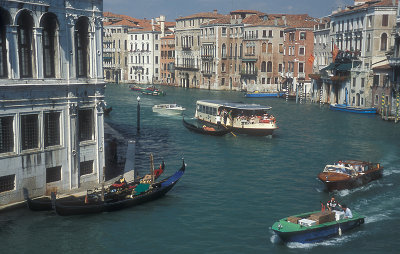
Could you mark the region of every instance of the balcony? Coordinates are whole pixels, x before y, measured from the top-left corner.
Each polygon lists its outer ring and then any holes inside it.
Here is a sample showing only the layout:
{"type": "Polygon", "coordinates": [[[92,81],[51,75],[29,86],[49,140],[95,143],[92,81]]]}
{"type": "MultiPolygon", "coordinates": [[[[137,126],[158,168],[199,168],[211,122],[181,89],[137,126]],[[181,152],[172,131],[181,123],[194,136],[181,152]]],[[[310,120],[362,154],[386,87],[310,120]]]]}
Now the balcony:
{"type": "Polygon", "coordinates": [[[200,57],[204,60],[213,60],[214,58],[214,56],[212,55],[203,55],[200,57]]]}
{"type": "Polygon", "coordinates": [[[116,51],[115,48],[103,48],[103,52],[115,52],[116,51]]]}
{"type": "Polygon", "coordinates": [[[400,57],[393,57],[389,58],[389,65],[392,67],[400,67],[400,57]]]}
{"type": "Polygon", "coordinates": [[[244,77],[256,77],[258,73],[258,72],[257,70],[253,71],[246,71],[242,70],[240,73],[241,76],[244,77]]]}
{"type": "Polygon", "coordinates": [[[190,51],[191,49],[191,47],[189,46],[182,46],[182,51],[190,51]]]}
{"type": "Polygon", "coordinates": [[[175,70],[179,70],[194,71],[198,71],[199,69],[199,68],[193,65],[176,65],[175,68],[175,70]]]}

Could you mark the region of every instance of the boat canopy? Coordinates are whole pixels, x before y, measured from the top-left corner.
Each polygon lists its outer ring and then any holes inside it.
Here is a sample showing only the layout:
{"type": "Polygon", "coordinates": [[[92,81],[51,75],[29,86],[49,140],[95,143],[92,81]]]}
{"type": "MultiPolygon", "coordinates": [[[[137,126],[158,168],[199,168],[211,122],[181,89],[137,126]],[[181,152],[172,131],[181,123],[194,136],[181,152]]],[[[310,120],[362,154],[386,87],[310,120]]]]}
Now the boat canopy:
{"type": "Polygon", "coordinates": [[[246,104],[238,102],[230,102],[219,100],[200,100],[196,103],[199,104],[209,106],[214,106],[223,107],[240,110],[269,110],[273,107],[267,106],[265,106],[257,104],[246,104]]]}

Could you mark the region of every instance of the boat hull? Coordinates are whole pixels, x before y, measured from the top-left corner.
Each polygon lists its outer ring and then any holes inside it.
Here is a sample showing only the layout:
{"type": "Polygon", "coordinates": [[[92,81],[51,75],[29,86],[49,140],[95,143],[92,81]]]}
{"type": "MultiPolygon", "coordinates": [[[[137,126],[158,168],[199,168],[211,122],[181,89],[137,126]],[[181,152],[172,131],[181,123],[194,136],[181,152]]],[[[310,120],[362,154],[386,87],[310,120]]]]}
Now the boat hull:
{"type": "Polygon", "coordinates": [[[218,129],[217,127],[216,131],[208,131],[203,128],[201,128],[187,122],[183,119],[183,125],[188,129],[193,132],[206,135],[217,136],[222,136],[232,131],[232,130],[228,128],[226,129],[218,129]]]}
{"type": "Polygon", "coordinates": [[[273,231],[285,242],[313,243],[323,241],[332,237],[339,236],[340,234],[353,229],[359,226],[364,223],[364,218],[359,218],[354,220],[350,220],[345,222],[319,228],[312,228],[300,231],[292,232],[283,232],[276,230],[273,231]]]}
{"type": "MultiPolygon", "coordinates": [[[[233,127],[228,125],[227,127],[230,128],[231,131],[238,134],[245,134],[255,136],[265,136],[272,135],[274,131],[274,130],[278,129],[277,127],[265,128],[252,128],[247,126],[249,125],[244,125],[241,127],[233,127]]],[[[215,126],[216,126],[215,123],[212,123],[204,120],[198,119],[200,122],[215,126]]]]}
{"type": "Polygon", "coordinates": [[[347,179],[341,180],[334,180],[333,176],[327,174],[327,173],[323,172],[318,175],[319,180],[323,182],[325,184],[327,191],[331,192],[335,190],[353,189],[364,185],[372,181],[379,179],[383,176],[383,168],[379,168],[371,172],[355,177],[351,177],[347,179]]]}
{"type": "Polygon", "coordinates": [[[330,107],[331,110],[346,112],[362,114],[376,114],[377,112],[376,108],[369,108],[355,107],[342,104],[331,104],[330,107]]]}
{"type": "Polygon", "coordinates": [[[246,92],[245,97],[250,98],[278,98],[283,96],[284,95],[283,91],[282,93],[247,93],[246,92]]]}

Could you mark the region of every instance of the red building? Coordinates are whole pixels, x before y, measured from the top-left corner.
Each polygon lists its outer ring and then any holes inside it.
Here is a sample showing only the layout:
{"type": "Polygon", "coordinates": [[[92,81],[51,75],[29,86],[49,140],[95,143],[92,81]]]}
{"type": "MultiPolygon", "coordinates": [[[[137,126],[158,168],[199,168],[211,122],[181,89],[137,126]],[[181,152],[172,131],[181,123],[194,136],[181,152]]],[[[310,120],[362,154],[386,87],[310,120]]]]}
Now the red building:
{"type": "Polygon", "coordinates": [[[169,36],[162,37],[161,40],[161,52],[160,67],[161,71],[160,72],[160,76],[161,84],[166,85],[176,85],[175,78],[175,68],[174,64],[175,60],[175,36],[173,35],[167,35],[169,36]]]}

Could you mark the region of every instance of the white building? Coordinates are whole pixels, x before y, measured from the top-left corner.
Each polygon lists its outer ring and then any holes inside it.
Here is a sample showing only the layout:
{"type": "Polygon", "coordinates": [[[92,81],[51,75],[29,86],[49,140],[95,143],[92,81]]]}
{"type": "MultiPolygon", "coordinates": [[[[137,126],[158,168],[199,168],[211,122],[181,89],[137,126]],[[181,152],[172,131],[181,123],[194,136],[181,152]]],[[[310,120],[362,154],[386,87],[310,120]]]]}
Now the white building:
{"type": "Polygon", "coordinates": [[[22,188],[27,188],[32,196],[41,196],[51,191],[64,192],[94,183],[103,182],[104,160],[104,129],[103,120],[104,90],[102,58],[102,0],[81,1],[73,0],[65,1],[47,0],[12,1],[6,0],[1,2],[0,13],[0,171],[0,205],[6,204],[23,200],[22,188]]]}

